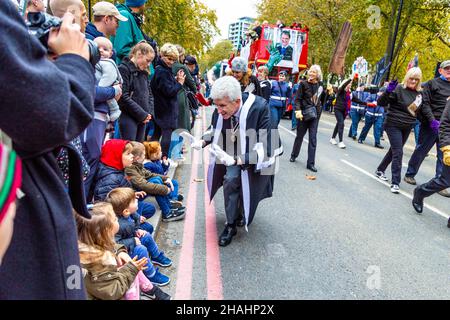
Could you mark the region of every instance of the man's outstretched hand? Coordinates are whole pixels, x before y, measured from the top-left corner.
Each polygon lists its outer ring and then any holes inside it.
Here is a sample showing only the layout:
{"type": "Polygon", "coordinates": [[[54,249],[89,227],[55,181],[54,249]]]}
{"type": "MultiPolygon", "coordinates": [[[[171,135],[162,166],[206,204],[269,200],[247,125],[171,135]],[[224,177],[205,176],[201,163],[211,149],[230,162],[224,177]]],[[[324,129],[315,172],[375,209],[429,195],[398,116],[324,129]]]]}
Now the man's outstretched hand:
{"type": "Polygon", "coordinates": [[[221,148],[218,145],[214,144],[213,144],[210,149],[210,153],[216,157],[220,162],[226,166],[231,166],[236,165],[236,161],[233,157],[229,155],[221,148]]]}

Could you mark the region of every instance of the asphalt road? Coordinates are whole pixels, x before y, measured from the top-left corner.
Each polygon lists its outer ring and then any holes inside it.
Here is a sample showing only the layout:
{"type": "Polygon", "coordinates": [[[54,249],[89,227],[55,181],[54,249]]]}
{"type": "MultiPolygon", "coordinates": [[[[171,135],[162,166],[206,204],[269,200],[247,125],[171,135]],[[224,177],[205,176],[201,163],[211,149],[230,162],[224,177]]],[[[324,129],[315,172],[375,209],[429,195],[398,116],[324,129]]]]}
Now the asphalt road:
{"type": "MultiPolygon", "coordinates": [[[[446,226],[450,208],[450,200],[437,194],[425,200],[427,207],[421,215],[415,213],[411,205],[411,195],[414,187],[402,182],[400,186],[402,194],[391,194],[388,185],[373,177],[373,173],[387,150],[374,149],[371,132],[363,145],[346,138],[350,120],[346,120],[345,137],[346,149],[342,150],[328,143],[336,120],[332,115],[324,114],[319,126],[316,166],[319,171],[315,180],[307,180],[306,159],[307,143],[303,145],[301,153],[296,163],[290,163],[289,158],[295,135],[290,129],[290,121],[282,119],[280,132],[285,150],[276,178],[273,197],[262,201],[248,232],[241,228],[230,245],[224,248],[217,246],[217,235],[223,231],[225,219],[222,191],[218,192],[211,206],[205,198],[205,169],[203,164],[193,166],[187,161],[179,166],[176,174],[188,208],[185,220],[162,225],[157,238],[158,243],[174,261],[174,266],[162,271],[171,276],[172,283],[164,289],[178,299],[248,299],[252,300],[267,299],[450,299],[450,230],[446,226]]],[[[434,176],[435,157],[431,154],[424,162],[416,179],[421,184],[434,176]]],[[[411,155],[414,144],[412,133],[404,157],[405,166],[411,155]]],[[[199,135],[205,124],[198,120],[195,133],[199,135]]],[[[202,158],[202,154],[190,152],[185,157],[202,158]]],[[[208,126],[210,109],[206,116],[208,126]]],[[[386,173],[390,178],[390,167],[386,173]]]]}

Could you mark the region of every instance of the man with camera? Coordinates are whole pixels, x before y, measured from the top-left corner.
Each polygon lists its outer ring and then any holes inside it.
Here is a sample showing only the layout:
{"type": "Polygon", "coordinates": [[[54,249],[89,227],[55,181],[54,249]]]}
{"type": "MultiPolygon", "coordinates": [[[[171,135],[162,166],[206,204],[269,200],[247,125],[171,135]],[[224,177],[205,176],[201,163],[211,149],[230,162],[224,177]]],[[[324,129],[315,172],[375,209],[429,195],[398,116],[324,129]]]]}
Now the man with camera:
{"type": "MultiPolygon", "coordinates": [[[[84,204],[79,201],[71,201],[70,192],[76,186],[70,185],[68,194],[65,189],[55,157],[54,150],[80,135],[93,119],[94,75],[87,43],[79,25],[74,23],[74,16],[70,13],[64,14],[60,28],[50,29],[47,46],[59,57],[53,63],[47,59],[47,51],[37,39],[30,35],[24,22],[11,1],[0,1],[0,51],[2,55],[2,67],[0,71],[0,95],[2,99],[0,106],[0,129],[12,139],[14,148],[23,161],[22,191],[26,195],[18,201],[13,238],[0,267],[0,299],[85,299],[77,246],[77,237],[72,206],[80,215],[89,216],[84,204]]],[[[81,174],[75,163],[74,170],[81,174]]]]}
{"type": "MultiPolygon", "coordinates": [[[[117,85],[108,87],[102,87],[95,85],[94,119],[81,138],[81,142],[83,155],[90,168],[90,171],[85,180],[85,192],[87,201],[91,203],[93,196],[93,182],[98,165],[107,126],[109,109],[107,101],[113,99],[118,100],[122,93],[121,86],[117,85]]],[[[50,0],[50,8],[55,16],[60,17],[68,10],[74,14],[77,22],[81,23],[84,27],[81,28],[81,32],[85,33],[85,27],[92,32],[92,28],[87,23],[85,7],[81,0],[50,0]]],[[[121,16],[113,4],[104,2],[100,2],[93,6],[94,16],[110,16],[114,19],[127,20],[125,17],[121,16]]],[[[109,32],[108,36],[114,34],[118,26],[117,23],[115,28],[100,28],[101,30],[109,32]]],[[[92,40],[93,36],[86,34],[86,38],[92,40]]]]}
{"type": "Polygon", "coordinates": [[[57,17],[61,18],[67,11],[73,14],[75,21],[75,23],[79,25],[81,29],[80,30],[84,35],[86,28],[89,21],[88,19],[87,12],[85,6],[81,0],[49,0],[49,6],[52,14],[57,17]]]}

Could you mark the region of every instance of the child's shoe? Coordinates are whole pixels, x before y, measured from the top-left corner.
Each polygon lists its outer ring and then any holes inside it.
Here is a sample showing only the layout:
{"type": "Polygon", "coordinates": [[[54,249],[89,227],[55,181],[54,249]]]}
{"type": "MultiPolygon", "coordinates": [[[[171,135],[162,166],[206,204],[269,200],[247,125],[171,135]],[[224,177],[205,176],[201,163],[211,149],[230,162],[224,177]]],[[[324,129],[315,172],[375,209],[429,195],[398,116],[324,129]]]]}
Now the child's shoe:
{"type": "Polygon", "coordinates": [[[141,300],[171,300],[171,296],[163,291],[157,286],[155,286],[149,291],[145,292],[141,291],[141,300]]]}
{"type": "Polygon", "coordinates": [[[165,215],[163,214],[162,220],[165,222],[175,221],[184,219],[185,214],[185,210],[175,209],[171,209],[169,213],[165,215]]]}
{"type": "Polygon", "coordinates": [[[156,268],[156,270],[155,274],[151,277],[149,279],[152,283],[152,284],[162,287],[160,286],[164,286],[170,283],[170,279],[169,277],[164,275],[159,272],[159,268],[156,268]]]}
{"type": "Polygon", "coordinates": [[[171,200],[170,199],[171,208],[179,208],[183,206],[183,203],[181,201],[171,200]]]}
{"type": "Polygon", "coordinates": [[[175,200],[179,201],[183,201],[184,197],[182,194],[178,194],[177,199],[175,200]]]}
{"type": "Polygon", "coordinates": [[[172,261],[167,257],[163,254],[165,253],[161,251],[157,258],[151,258],[152,263],[158,265],[162,267],[168,267],[172,265],[172,261]]]}

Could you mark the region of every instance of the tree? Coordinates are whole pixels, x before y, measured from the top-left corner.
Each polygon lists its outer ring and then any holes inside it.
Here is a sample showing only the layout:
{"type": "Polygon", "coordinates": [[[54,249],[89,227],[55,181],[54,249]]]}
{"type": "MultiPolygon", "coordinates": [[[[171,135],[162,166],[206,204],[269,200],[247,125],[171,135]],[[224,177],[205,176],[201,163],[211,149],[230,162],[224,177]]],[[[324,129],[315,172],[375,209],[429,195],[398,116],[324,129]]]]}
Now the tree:
{"type": "MultiPolygon", "coordinates": [[[[145,9],[145,19],[143,31],[156,40],[160,46],[167,42],[178,44],[184,47],[187,53],[196,55],[202,53],[205,48],[209,47],[211,40],[218,31],[216,24],[217,18],[216,13],[210,9],[198,0],[152,0],[147,2],[145,9]]],[[[91,0],[91,6],[100,1],[102,0],[91,0]]],[[[83,0],[87,8],[88,0],[83,0]]],[[[112,0],[106,0],[109,2],[114,3],[112,0]]]]}
{"type": "Polygon", "coordinates": [[[149,33],[161,45],[166,42],[179,44],[185,48],[186,52],[197,55],[203,52],[205,48],[209,46],[214,36],[218,31],[216,24],[217,18],[215,11],[211,11],[206,5],[197,0],[153,0],[148,3],[145,14],[147,22],[144,27],[144,31],[149,33]]]}
{"type": "MultiPolygon", "coordinates": [[[[286,25],[295,20],[306,24],[310,27],[309,49],[309,63],[317,63],[323,66],[327,66],[334,48],[337,36],[344,21],[349,20],[353,27],[353,34],[346,60],[349,71],[352,62],[359,56],[364,56],[369,63],[373,65],[387,52],[393,47],[393,36],[399,1],[395,0],[311,0],[307,1],[297,0],[262,0],[258,7],[259,19],[273,22],[279,19],[284,20],[286,25]]],[[[450,13],[450,0],[407,0],[404,4],[399,30],[392,60],[391,77],[402,78],[406,70],[406,66],[417,51],[419,55],[419,65],[424,73],[424,79],[432,78],[437,61],[447,60],[450,46],[450,23],[448,17],[450,13]]]]}
{"type": "Polygon", "coordinates": [[[233,45],[231,41],[227,40],[223,40],[219,42],[202,56],[199,63],[200,70],[204,71],[212,67],[216,63],[224,59],[228,59],[233,51],[233,45]]]}

